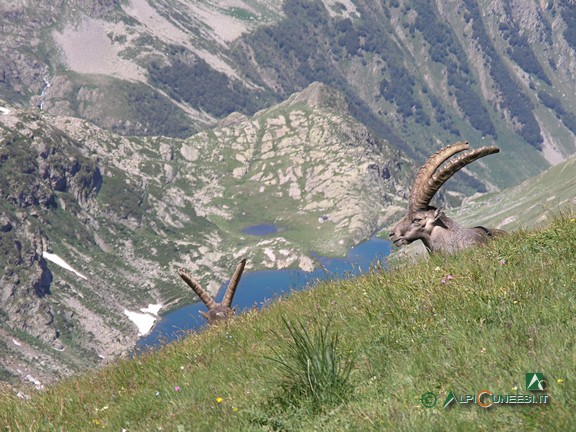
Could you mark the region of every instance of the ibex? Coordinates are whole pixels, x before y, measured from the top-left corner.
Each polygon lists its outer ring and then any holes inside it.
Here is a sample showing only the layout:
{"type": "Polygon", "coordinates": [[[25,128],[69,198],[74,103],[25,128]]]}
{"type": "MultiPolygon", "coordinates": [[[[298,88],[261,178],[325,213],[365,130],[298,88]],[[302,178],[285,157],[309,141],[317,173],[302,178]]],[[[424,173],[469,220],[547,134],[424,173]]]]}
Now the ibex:
{"type": "Polygon", "coordinates": [[[430,201],[442,185],[453,175],[462,168],[480,158],[500,151],[499,147],[491,146],[483,147],[463,154],[452,160],[439,170],[437,169],[453,155],[469,148],[468,142],[459,142],[453,145],[445,147],[432,155],[420,169],[415,179],[409,195],[408,212],[397,224],[390,234],[390,238],[395,245],[400,246],[412,243],[416,240],[421,240],[430,253],[438,252],[451,253],[471,246],[485,243],[491,238],[505,232],[500,230],[481,227],[465,228],[446,216],[442,210],[429,205],[430,201]]]}
{"type": "Polygon", "coordinates": [[[207,319],[209,324],[213,324],[215,321],[226,319],[234,314],[234,310],[231,305],[236,289],[239,283],[246,263],[246,259],[242,259],[238,265],[233,275],[227,288],[223,299],[221,303],[217,303],[199,283],[182,268],[179,269],[179,275],[193,290],[199,297],[201,301],[205,304],[208,309],[208,313],[200,311],[200,313],[207,319]]]}

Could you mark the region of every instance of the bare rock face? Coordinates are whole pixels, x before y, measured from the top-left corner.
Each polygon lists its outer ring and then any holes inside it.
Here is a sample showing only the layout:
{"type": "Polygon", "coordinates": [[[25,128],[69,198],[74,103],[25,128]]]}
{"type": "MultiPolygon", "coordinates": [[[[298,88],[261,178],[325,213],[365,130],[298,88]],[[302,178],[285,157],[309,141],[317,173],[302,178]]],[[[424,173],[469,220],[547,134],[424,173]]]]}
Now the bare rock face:
{"type": "Polygon", "coordinates": [[[2,260],[5,264],[0,281],[0,308],[7,316],[5,323],[11,328],[25,332],[51,345],[58,346],[58,331],[55,326],[52,308],[46,297],[50,294],[50,289],[53,277],[41,253],[49,246],[47,238],[42,232],[43,215],[57,207],[55,193],[72,189],[79,198],[84,198],[99,187],[99,172],[95,168],[88,174],[86,168],[79,166],[78,162],[68,160],[56,147],[44,141],[40,143],[32,141],[32,146],[21,136],[8,135],[4,139],[0,148],[0,157],[3,161],[3,175],[0,184],[0,196],[16,209],[11,219],[4,213],[0,218],[0,232],[2,236],[2,260]],[[84,176],[78,176],[79,172],[84,172],[84,176]],[[36,220],[31,224],[31,218],[36,220]]]}
{"type": "MultiPolygon", "coordinates": [[[[49,251],[51,242],[47,233],[54,222],[54,212],[59,209],[58,201],[76,206],[78,212],[91,207],[102,183],[102,177],[96,164],[75,151],[68,138],[50,128],[34,114],[24,115],[15,112],[14,116],[4,114],[0,144],[0,159],[2,166],[0,173],[0,198],[3,204],[0,214],[0,315],[6,331],[27,334],[53,349],[61,350],[65,347],[60,340],[60,328],[67,325],[67,317],[62,313],[58,323],[52,292],[53,274],[43,256],[43,252],[49,251]],[[18,129],[9,127],[12,123],[18,124],[18,129]]],[[[0,355],[0,361],[5,367],[13,362],[10,352],[0,355]]],[[[15,346],[23,350],[24,342],[13,342],[15,346]]],[[[22,370],[22,363],[15,363],[12,367],[22,370]]],[[[31,350],[28,354],[32,359],[35,355],[31,350]]]]}
{"type": "Polygon", "coordinates": [[[4,233],[8,232],[12,229],[12,225],[7,215],[1,214],[0,215],[0,232],[4,232],[4,233]]]}
{"type": "Polygon", "coordinates": [[[41,250],[44,240],[36,235],[25,230],[21,230],[16,234],[2,236],[2,241],[7,244],[3,251],[8,262],[0,279],[0,309],[7,317],[5,323],[10,328],[22,331],[32,335],[49,344],[59,346],[57,342],[58,332],[54,325],[54,316],[50,305],[45,297],[50,294],[50,288],[53,276],[41,254],[41,250]]]}

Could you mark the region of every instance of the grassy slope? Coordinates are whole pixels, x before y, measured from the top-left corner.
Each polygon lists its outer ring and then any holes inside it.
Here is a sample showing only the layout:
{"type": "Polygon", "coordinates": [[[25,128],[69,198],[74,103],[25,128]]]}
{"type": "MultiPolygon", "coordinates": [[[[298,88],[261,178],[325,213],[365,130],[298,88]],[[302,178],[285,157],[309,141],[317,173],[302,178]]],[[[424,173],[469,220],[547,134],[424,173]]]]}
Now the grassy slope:
{"type": "Polygon", "coordinates": [[[387,272],[375,270],[370,275],[346,281],[323,283],[310,290],[277,302],[264,312],[244,315],[230,323],[169,345],[162,350],[131,361],[125,359],[87,375],[65,380],[23,401],[8,393],[0,395],[0,424],[8,430],[111,430],[115,431],[246,430],[342,430],[568,430],[576,423],[575,350],[576,319],[576,215],[568,214],[556,219],[546,230],[518,232],[480,248],[446,258],[439,256],[387,272]],[[283,352],[286,348],[272,333],[287,334],[280,317],[301,320],[310,324],[331,322],[340,335],[340,350],[357,356],[351,378],[355,389],[349,402],[314,416],[302,409],[287,409],[273,403],[280,377],[274,363],[264,357],[273,355],[272,346],[283,352]],[[440,407],[450,389],[459,395],[486,389],[498,394],[525,393],[525,372],[543,372],[547,381],[550,406],[500,406],[485,410],[476,405],[445,410],[440,407]],[[422,408],[419,399],[428,390],[439,394],[439,404],[431,409],[422,408]],[[452,279],[441,282],[450,273],[452,279]]]}
{"type": "Polygon", "coordinates": [[[521,228],[533,228],[545,224],[554,213],[555,209],[562,208],[572,204],[576,204],[575,198],[576,184],[576,157],[574,156],[567,160],[554,166],[537,176],[530,178],[518,185],[493,194],[487,194],[468,200],[456,212],[456,219],[466,226],[482,225],[501,228],[507,230],[515,230],[521,228]]]}

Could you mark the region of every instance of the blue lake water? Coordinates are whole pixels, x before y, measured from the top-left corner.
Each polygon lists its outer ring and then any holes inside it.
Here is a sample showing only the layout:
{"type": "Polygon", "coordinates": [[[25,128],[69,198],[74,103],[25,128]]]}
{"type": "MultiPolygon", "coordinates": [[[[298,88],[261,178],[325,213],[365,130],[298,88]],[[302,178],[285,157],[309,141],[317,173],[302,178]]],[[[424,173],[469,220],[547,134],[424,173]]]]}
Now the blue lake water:
{"type": "MultiPolygon", "coordinates": [[[[318,256],[313,256],[320,264],[312,273],[297,269],[268,270],[244,273],[237,288],[232,306],[236,307],[236,314],[255,307],[261,308],[280,296],[285,295],[293,291],[303,290],[318,280],[339,279],[355,276],[363,272],[369,271],[372,265],[385,265],[385,258],[390,252],[390,242],[375,237],[350,249],[346,258],[330,258],[318,256]]],[[[135,350],[140,351],[175,340],[191,331],[197,331],[206,325],[206,321],[198,312],[207,310],[202,301],[192,304],[183,306],[162,316],[157,324],[149,334],[139,339],[135,350]]],[[[215,301],[221,301],[229,282],[225,282],[220,288],[215,301]]]]}
{"type": "Polygon", "coordinates": [[[278,227],[273,224],[263,224],[259,225],[250,226],[245,228],[241,231],[244,234],[256,236],[264,236],[278,232],[278,227]]]}

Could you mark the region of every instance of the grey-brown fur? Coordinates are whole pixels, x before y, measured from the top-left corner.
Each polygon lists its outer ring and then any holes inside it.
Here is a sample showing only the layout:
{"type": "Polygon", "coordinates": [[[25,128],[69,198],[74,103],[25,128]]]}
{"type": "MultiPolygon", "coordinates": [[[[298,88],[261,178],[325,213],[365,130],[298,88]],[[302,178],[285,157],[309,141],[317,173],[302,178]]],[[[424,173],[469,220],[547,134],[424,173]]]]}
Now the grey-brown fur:
{"type": "Polygon", "coordinates": [[[485,147],[465,153],[450,161],[442,169],[438,168],[453,155],[469,148],[468,142],[461,142],[443,148],[430,157],[426,163],[420,168],[410,192],[408,211],[406,215],[399,221],[390,234],[390,239],[398,246],[409,244],[416,240],[421,240],[429,252],[436,252],[451,253],[471,246],[485,243],[494,236],[504,233],[500,230],[481,227],[467,228],[463,227],[447,216],[442,210],[429,205],[432,198],[439,188],[453,175],[460,169],[478,159],[487,155],[499,152],[499,148],[493,146],[485,147]]]}
{"type": "Polygon", "coordinates": [[[189,274],[182,268],[179,269],[179,275],[193,290],[199,297],[201,301],[205,304],[208,309],[208,312],[200,312],[208,321],[209,325],[219,320],[227,319],[234,314],[234,310],[231,306],[235,292],[242,275],[246,263],[246,259],[242,259],[238,265],[235,272],[230,281],[223,299],[221,303],[217,303],[199,283],[189,274]]]}

